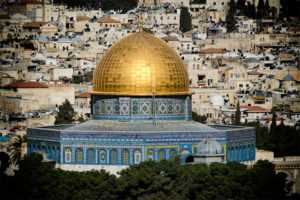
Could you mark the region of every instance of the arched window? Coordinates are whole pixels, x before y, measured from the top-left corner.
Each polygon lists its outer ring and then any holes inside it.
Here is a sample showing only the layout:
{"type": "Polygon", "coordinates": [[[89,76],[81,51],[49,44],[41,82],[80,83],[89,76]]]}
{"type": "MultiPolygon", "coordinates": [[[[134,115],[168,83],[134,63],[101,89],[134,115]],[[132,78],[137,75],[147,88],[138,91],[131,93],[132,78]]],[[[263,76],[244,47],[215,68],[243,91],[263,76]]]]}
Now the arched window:
{"type": "Polygon", "coordinates": [[[79,163],[83,163],[83,153],[82,149],[77,149],[76,152],[76,162],[79,163]]]}
{"type": "Polygon", "coordinates": [[[99,156],[100,154],[99,159],[100,163],[106,163],[106,151],[102,149],[103,150],[100,150],[99,156]]]}
{"type": "Polygon", "coordinates": [[[154,160],[154,154],[153,150],[149,150],[148,153],[148,160],[154,160]]]}
{"type": "Polygon", "coordinates": [[[174,160],[176,156],[176,150],[172,149],[171,151],[170,149],[169,156],[170,160],[174,160]]]}
{"type": "Polygon", "coordinates": [[[140,150],[136,150],[134,153],[134,164],[139,164],[141,161],[141,151],[140,150]]]}
{"type": "Polygon", "coordinates": [[[160,150],[158,154],[158,161],[162,161],[161,160],[165,159],[165,154],[164,150],[160,150]]]}
{"type": "Polygon", "coordinates": [[[113,149],[115,150],[111,150],[111,164],[117,164],[118,162],[118,154],[117,150],[113,149]]]}
{"type": "Polygon", "coordinates": [[[89,149],[87,154],[88,154],[87,158],[88,158],[87,162],[90,163],[95,163],[95,151],[93,149],[89,149]]]}
{"type": "Polygon", "coordinates": [[[128,150],[124,150],[123,153],[123,164],[129,164],[129,151],[128,150]]]}
{"type": "Polygon", "coordinates": [[[72,152],[70,148],[66,148],[65,151],[65,161],[66,163],[70,163],[71,161],[71,156],[72,152]]]}

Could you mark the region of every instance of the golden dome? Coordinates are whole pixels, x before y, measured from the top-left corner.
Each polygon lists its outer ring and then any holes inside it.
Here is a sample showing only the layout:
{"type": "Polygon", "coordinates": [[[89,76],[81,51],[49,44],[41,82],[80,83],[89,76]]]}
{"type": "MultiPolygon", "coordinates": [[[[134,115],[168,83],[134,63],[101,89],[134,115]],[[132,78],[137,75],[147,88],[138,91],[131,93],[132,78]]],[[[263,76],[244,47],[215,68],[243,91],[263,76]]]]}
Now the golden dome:
{"type": "Polygon", "coordinates": [[[174,50],[162,40],[157,38],[151,34],[144,32],[136,32],[120,40],[110,48],[106,52],[98,63],[93,75],[93,91],[89,92],[92,94],[111,95],[140,96],[151,96],[153,92],[156,95],[183,95],[190,94],[189,89],[189,80],[187,71],[184,63],[174,50]]]}

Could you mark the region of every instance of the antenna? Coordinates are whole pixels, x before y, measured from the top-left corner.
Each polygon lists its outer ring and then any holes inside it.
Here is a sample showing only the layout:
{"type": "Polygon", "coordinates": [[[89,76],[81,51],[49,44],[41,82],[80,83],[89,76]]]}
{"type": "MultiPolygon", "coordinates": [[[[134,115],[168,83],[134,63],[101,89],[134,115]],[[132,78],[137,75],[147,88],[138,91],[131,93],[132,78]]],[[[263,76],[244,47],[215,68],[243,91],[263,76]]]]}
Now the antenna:
{"type": "Polygon", "coordinates": [[[142,32],[143,30],[143,16],[142,18],[141,14],[139,14],[139,32],[142,32]]]}

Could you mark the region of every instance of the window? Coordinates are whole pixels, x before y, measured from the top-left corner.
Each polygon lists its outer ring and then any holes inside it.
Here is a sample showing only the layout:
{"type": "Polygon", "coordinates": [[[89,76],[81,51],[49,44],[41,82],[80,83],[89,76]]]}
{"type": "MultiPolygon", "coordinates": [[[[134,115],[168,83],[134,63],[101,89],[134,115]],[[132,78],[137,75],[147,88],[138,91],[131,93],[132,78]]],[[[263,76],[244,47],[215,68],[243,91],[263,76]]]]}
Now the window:
{"type": "Polygon", "coordinates": [[[239,84],[239,87],[243,87],[243,84],[239,84]]]}
{"type": "Polygon", "coordinates": [[[70,161],[71,163],[71,155],[72,153],[70,148],[66,148],[65,151],[65,162],[69,163],[70,161]]]}
{"type": "Polygon", "coordinates": [[[148,153],[148,160],[154,160],[154,154],[153,150],[149,150],[148,153]]]}
{"type": "Polygon", "coordinates": [[[173,150],[170,150],[169,154],[170,160],[174,160],[176,156],[176,150],[172,149],[173,150]]]}
{"type": "Polygon", "coordinates": [[[117,164],[118,162],[118,155],[117,150],[111,150],[111,163],[113,164],[117,164]]]}
{"type": "Polygon", "coordinates": [[[128,150],[124,150],[123,153],[123,164],[129,164],[129,154],[128,150]]]}
{"type": "Polygon", "coordinates": [[[104,150],[100,150],[100,160],[99,158],[100,162],[101,163],[106,163],[106,151],[104,150]]]}
{"type": "Polygon", "coordinates": [[[90,163],[94,163],[95,161],[95,151],[93,149],[89,149],[88,152],[88,161],[86,162],[90,163]]]}
{"type": "Polygon", "coordinates": [[[83,163],[83,153],[82,149],[77,149],[76,152],[76,162],[79,163],[83,163]]]}
{"type": "Polygon", "coordinates": [[[164,150],[160,150],[158,156],[158,161],[160,161],[166,158],[164,158],[165,155],[164,150]]]}
{"type": "Polygon", "coordinates": [[[140,150],[136,150],[134,153],[134,164],[139,164],[141,161],[141,151],[140,150]]]}

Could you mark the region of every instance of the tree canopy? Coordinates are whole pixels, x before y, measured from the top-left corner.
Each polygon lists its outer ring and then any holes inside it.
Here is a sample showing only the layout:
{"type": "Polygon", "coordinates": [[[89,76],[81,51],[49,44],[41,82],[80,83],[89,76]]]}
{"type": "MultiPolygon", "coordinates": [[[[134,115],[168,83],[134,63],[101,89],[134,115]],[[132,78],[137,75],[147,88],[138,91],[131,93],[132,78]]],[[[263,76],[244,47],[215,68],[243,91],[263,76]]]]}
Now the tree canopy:
{"type": "Polygon", "coordinates": [[[63,104],[59,106],[59,110],[55,118],[55,124],[71,124],[75,121],[76,113],[73,108],[68,99],[67,101],[67,98],[63,104]]]}
{"type": "Polygon", "coordinates": [[[235,162],[230,162],[226,164],[217,163],[213,163],[209,166],[202,164],[180,165],[177,158],[172,162],[164,160],[159,162],[153,161],[144,162],[130,167],[121,171],[117,177],[108,173],[103,170],[99,171],[88,171],[84,172],[64,171],[60,169],[55,169],[53,165],[42,161],[42,156],[36,153],[32,153],[20,161],[20,166],[14,176],[7,176],[1,173],[1,178],[5,183],[0,185],[2,193],[1,196],[4,199],[53,199],[57,200],[62,199],[112,199],[110,200],[119,199],[147,199],[151,200],[170,199],[261,199],[284,199],[286,192],[289,189],[285,182],[285,174],[276,174],[274,170],[274,165],[267,161],[258,161],[252,168],[248,169],[245,165],[235,162]]]}
{"type": "Polygon", "coordinates": [[[57,4],[64,4],[70,7],[84,7],[97,8],[95,9],[101,8],[101,9],[106,11],[111,10],[122,10],[122,12],[126,12],[136,7],[137,5],[137,0],[92,0],[88,1],[82,0],[75,0],[77,1],[71,0],[54,0],[54,3],[57,4]]]}
{"type": "Polygon", "coordinates": [[[236,22],[235,17],[237,9],[236,11],[236,5],[234,0],[230,0],[230,2],[229,6],[230,6],[227,14],[226,17],[225,22],[226,20],[226,29],[228,33],[229,31],[229,33],[235,30],[236,30],[236,22]]]}
{"type": "Polygon", "coordinates": [[[199,122],[203,124],[206,124],[207,123],[206,119],[207,121],[207,117],[203,115],[199,115],[195,112],[192,112],[192,120],[199,122]]]}
{"type": "Polygon", "coordinates": [[[187,7],[182,7],[180,15],[180,31],[185,32],[192,30],[191,16],[189,12],[187,7]]]}

